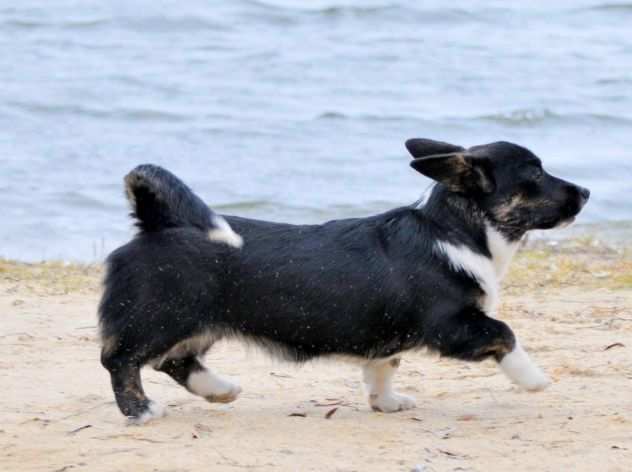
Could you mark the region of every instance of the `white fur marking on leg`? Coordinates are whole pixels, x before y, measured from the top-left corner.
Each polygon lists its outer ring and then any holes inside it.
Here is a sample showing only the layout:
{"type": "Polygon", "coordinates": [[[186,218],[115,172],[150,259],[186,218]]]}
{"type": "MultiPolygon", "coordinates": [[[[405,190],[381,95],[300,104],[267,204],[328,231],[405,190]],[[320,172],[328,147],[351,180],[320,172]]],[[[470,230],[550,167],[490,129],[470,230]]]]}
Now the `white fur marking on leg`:
{"type": "Polygon", "coordinates": [[[224,218],[218,215],[214,216],[212,221],[215,228],[208,231],[208,238],[212,241],[222,242],[236,248],[241,248],[243,244],[243,238],[233,230],[224,218]]]}
{"type": "Polygon", "coordinates": [[[138,417],[128,417],[128,424],[133,425],[142,425],[150,421],[150,420],[162,417],[165,414],[164,409],[161,405],[153,401],[150,401],[147,410],[138,417]]]}
{"type": "Polygon", "coordinates": [[[363,376],[369,398],[369,404],[373,410],[387,413],[401,411],[414,408],[417,406],[414,398],[409,396],[395,393],[392,388],[392,379],[399,363],[399,359],[394,358],[389,360],[372,361],[366,364],[363,369],[363,376]]]}
{"type": "Polygon", "coordinates": [[[207,370],[192,372],[187,379],[187,385],[190,391],[195,394],[203,397],[212,402],[217,402],[226,403],[234,401],[241,391],[241,387],[230,382],[218,376],[207,370]]]}
{"type": "Polygon", "coordinates": [[[513,381],[525,389],[531,391],[536,391],[541,390],[550,385],[550,381],[541,369],[533,363],[527,354],[517,341],[514,349],[509,353],[504,356],[500,363],[500,367],[505,374],[513,381]]]}

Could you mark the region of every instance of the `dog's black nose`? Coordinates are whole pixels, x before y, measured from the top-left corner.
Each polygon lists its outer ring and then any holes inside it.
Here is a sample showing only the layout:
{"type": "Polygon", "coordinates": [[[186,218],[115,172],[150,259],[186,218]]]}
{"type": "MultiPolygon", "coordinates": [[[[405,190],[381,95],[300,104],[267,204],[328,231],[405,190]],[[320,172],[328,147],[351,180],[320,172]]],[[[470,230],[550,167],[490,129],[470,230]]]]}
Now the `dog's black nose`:
{"type": "Polygon", "coordinates": [[[587,202],[590,196],[590,192],[589,189],[582,187],[578,187],[579,193],[585,204],[585,202],[587,202]]]}

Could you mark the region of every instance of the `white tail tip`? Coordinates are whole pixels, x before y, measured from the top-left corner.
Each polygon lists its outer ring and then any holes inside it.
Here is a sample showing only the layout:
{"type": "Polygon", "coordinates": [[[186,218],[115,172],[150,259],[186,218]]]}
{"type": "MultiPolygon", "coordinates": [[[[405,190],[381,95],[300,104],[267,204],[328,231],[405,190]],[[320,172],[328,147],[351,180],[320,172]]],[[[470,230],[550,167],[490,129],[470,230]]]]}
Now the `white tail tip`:
{"type": "Polygon", "coordinates": [[[215,216],[213,219],[214,228],[208,231],[208,238],[212,241],[224,243],[232,247],[239,248],[243,247],[243,238],[233,230],[225,219],[220,216],[215,216]]]}

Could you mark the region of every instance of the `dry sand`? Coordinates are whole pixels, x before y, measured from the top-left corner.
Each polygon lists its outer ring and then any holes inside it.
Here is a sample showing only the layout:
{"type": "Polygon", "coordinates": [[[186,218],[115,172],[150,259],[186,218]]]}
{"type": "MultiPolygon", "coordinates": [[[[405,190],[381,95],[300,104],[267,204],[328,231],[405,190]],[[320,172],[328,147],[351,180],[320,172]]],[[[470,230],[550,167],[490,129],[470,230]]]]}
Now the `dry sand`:
{"type": "Polygon", "coordinates": [[[331,471],[525,471],[632,471],[632,259],[629,252],[610,250],[582,243],[564,249],[532,250],[521,253],[505,286],[500,318],[507,320],[534,358],[551,376],[554,384],[545,392],[530,394],[513,387],[491,362],[467,364],[416,353],[405,356],[395,385],[402,391],[417,397],[418,409],[392,414],[371,413],[364,399],[357,365],[321,361],[301,367],[275,362],[257,352],[247,352],[238,344],[223,344],[210,352],[206,362],[219,373],[238,378],[245,392],[231,405],[210,404],[187,393],[164,375],[145,369],[144,384],[149,395],[167,406],[169,416],[141,427],[128,427],[114,404],[106,371],[100,366],[95,324],[100,268],[71,266],[51,263],[28,265],[0,261],[0,471],[240,471],[244,470],[331,471]]]}

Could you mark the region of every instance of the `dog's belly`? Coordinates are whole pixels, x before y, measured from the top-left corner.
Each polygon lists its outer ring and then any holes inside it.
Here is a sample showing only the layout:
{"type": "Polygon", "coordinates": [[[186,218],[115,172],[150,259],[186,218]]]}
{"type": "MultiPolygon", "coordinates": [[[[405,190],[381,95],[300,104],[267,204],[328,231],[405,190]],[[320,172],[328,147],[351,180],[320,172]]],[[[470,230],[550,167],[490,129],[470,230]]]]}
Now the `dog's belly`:
{"type": "Polygon", "coordinates": [[[293,357],[300,359],[332,354],[368,357],[381,357],[391,355],[402,350],[411,348],[419,339],[419,327],[412,322],[412,317],[386,311],[382,308],[368,306],[353,300],[353,295],[347,295],[347,300],[343,301],[339,298],[326,300],[321,297],[296,299],[284,297],[267,297],[243,303],[231,303],[222,322],[229,333],[250,339],[274,351],[286,351],[293,357]]]}

